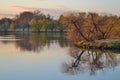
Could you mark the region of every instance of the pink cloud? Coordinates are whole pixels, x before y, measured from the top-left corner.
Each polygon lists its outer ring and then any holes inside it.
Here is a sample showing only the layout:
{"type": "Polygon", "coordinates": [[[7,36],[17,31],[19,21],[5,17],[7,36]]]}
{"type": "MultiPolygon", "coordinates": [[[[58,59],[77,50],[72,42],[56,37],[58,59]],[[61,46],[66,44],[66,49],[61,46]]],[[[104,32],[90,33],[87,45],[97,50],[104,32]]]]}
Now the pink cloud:
{"type": "Polygon", "coordinates": [[[16,15],[12,14],[5,14],[1,13],[3,14],[0,13],[0,18],[9,17],[7,18],[12,18],[16,15]]]}
{"type": "Polygon", "coordinates": [[[22,6],[10,6],[14,9],[20,11],[33,11],[31,10],[33,9],[29,8],[22,6]]]}
{"type": "Polygon", "coordinates": [[[69,9],[64,6],[59,6],[57,7],[62,9],[54,9],[40,8],[33,8],[21,6],[13,6],[11,7],[15,8],[20,11],[32,11],[39,10],[43,13],[47,15],[48,14],[49,14],[55,18],[53,19],[58,19],[60,15],[68,11],[65,10],[67,9],[69,9]]]}
{"type": "Polygon", "coordinates": [[[24,11],[32,11],[32,12],[36,10],[39,10],[46,15],[49,14],[52,16],[53,16],[54,19],[58,19],[60,15],[66,12],[68,12],[69,8],[65,7],[66,6],[58,5],[60,6],[56,6],[56,9],[52,9],[42,8],[35,8],[20,6],[10,6],[10,9],[8,9],[12,12],[6,13],[0,13],[0,18],[4,17],[13,18],[15,15],[20,13],[24,11]]]}

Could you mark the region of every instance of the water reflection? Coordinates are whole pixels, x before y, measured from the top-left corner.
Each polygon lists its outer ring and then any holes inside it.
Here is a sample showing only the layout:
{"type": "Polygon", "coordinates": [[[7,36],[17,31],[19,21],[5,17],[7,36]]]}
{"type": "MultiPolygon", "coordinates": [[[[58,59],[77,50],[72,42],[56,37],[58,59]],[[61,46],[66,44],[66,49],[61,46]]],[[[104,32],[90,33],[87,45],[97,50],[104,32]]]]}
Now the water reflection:
{"type": "Polygon", "coordinates": [[[62,71],[63,73],[67,73],[73,75],[83,73],[81,74],[88,73],[91,75],[95,75],[97,72],[98,71],[102,70],[104,72],[105,69],[112,69],[110,68],[114,69],[119,63],[120,65],[120,55],[112,52],[111,51],[107,51],[93,50],[85,50],[74,47],[71,47],[69,54],[71,56],[71,60],[68,62],[64,62],[62,65],[62,71]]]}
{"type": "Polygon", "coordinates": [[[16,48],[18,48],[22,51],[29,51],[40,52],[44,47],[48,47],[49,49],[50,45],[51,45],[55,43],[59,43],[57,44],[61,47],[65,47],[68,46],[68,43],[65,37],[65,34],[56,33],[52,34],[54,33],[30,33],[32,34],[28,33],[21,33],[23,34],[19,33],[14,33],[10,34],[10,33],[8,34],[2,34],[0,38],[0,41],[5,44],[9,43],[13,43],[11,42],[15,43],[16,48]]]}
{"type": "Polygon", "coordinates": [[[10,33],[8,34],[1,34],[0,37],[0,76],[0,80],[48,80],[98,80],[96,79],[103,80],[113,80],[115,79],[113,78],[118,78],[114,80],[118,80],[119,80],[120,66],[119,67],[120,61],[120,55],[115,53],[115,52],[106,51],[94,50],[87,50],[81,49],[71,46],[65,38],[65,36],[63,33],[62,35],[59,33],[54,34],[50,33],[42,33],[38,34],[34,33],[10,33]],[[106,75],[105,75],[101,72],[103,71],[107,73],[106,75]],[[68,74],[75,75],[73,76],[69,76],[65,75],[68,74]],[[81,73],[82,75],[77,76],[77,74],[79,74],[81,73]],[[113,71],[111,70],[115,68],[115,70],[113,71]],[[36,53],[41,53],[39,54],[34,54],[36,53]],[[98,75],[97,75],[94,74],[98,73],[98,75]],[[96,75],[95,76],[90,76],[92,75],[96,75]],[[62,72],[61,73],[61,68],[62,70],[62,72]],[[67,73],[65,74],[63,74],[63,73],[67,73]]]}

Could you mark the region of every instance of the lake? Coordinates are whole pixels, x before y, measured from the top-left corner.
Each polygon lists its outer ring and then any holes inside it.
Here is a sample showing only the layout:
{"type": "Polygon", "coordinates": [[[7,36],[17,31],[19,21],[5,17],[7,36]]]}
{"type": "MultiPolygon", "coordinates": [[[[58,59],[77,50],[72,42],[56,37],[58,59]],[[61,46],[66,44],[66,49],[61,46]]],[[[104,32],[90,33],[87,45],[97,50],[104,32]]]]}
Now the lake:
{"type": "Polygon", "coordinates": [[[5,34],[1,33],[0,36],[0,80],[119,80],[120,78],[120,53],[116,51],[110,51],[90,50],[86,50],[75,47],[70,44],[66,39],[64,34],[56,33],[39,33],[41,34],[33,33],[7,33],[5,34]]]}

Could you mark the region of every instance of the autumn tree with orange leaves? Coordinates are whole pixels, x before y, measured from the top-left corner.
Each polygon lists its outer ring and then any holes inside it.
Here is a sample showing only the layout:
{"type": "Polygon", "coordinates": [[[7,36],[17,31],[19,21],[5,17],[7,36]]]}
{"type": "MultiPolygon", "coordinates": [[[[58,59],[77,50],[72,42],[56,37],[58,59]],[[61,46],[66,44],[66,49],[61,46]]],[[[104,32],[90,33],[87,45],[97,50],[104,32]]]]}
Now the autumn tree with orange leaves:
{"type": "Polygon", "coordinates": [[[118,16],[108,15],[100,15],[96,13],[72,13],[70,14],[65,14],[60,16],[59,22],[61,23],[68,28],[67,37],[69,40],[74,41],[78,41],[82,40],[87,41],[92,41],[104,39],[113,38],[120,38],[120,18],[118,16]]]}

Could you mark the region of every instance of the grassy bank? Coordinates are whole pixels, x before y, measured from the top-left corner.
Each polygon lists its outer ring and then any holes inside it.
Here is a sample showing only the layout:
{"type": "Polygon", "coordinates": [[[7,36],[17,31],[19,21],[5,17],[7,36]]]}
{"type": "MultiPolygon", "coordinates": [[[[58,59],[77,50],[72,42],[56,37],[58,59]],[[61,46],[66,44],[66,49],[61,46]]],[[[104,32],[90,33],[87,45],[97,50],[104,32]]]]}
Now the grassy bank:
{"type": "Polygon", "coordinates": [[[90,42],[82,41],[75,43],[75,46],[83,48],[92,49],[103,49],[116,50],[120,50],[120,39],[105,39],[103,40],[97,40],[94,42],[90,42]]]}

